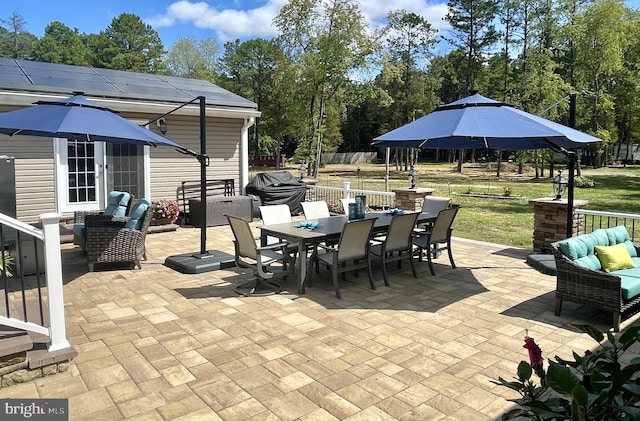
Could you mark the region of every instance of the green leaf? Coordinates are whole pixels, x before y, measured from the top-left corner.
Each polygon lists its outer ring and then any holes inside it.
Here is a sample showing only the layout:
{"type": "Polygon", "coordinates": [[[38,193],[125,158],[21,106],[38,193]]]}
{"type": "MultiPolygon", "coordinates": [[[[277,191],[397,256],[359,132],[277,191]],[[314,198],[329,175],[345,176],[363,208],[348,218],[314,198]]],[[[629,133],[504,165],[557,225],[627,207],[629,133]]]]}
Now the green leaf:
{"type": "Polygon", "coordinates": [[[611,344],[615,344],[616,342],[615,338],[612,332],[611,331],[607,331],[607,336],[608,340],[611,344]]]}
{"type": "Polygon", "coordinates": [[[566,395],[570,395],[573,389],[580,381],[568,368],[554,362],[550,361],[546,379],[548,385],[557,392],[566,395]]]}
{"type": "Polygon", "coordinates": [[[629,406],[620,406],[619,409],[624,412],[630,415],[632,420],[636,420],[640,419],[640,408],[629,406]]]}
{"type": "Polygon", "coordinates": [[[577,384],[571,391],[571,397],[573,402],[585,408],[588,404],[588,392],[581,384],[577,384]]]}
{"type": "Polygon", "coordinates": [[[525,362],[526,361],[521,361],[518,366],[517,373],[519,380],[523,382],[530,379],[532,375],[532,368],[529,363],[525,362]]]}
{"type": "Polygon", "coordinates": [[[573,326],[585,333],[586,333],[595,340],[599,343],[603,341],[604,337],[603,333],[594,327],[590,325],[574,324],[571,325],[573,326]]]}
{"type": "Polygon", "coordinates": [[[640,326],[632,326],[625,331],[619,336],[618,341],[623,344],[631,343],[636,342],[638,341],[640,332],[640,326]]]}

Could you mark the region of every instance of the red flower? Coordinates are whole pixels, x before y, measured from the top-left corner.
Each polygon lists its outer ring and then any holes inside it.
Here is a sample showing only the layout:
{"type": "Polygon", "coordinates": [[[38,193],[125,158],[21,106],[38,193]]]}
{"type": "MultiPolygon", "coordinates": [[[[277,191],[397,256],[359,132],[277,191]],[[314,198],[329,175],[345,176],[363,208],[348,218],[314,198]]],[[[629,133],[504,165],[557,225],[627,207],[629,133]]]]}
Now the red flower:
{"type": "Polygon", "coordinates": [[[542,352],[539,346],[535,343],[534,339],[528,336],[528,331],[526,331],[526,335],[524,339],[525,343],[526,344],[522,346],[527,349],[529,353],[530,365],[534,370],[539,369],[543,367],[544,360],[542,356],[542,352]]]}

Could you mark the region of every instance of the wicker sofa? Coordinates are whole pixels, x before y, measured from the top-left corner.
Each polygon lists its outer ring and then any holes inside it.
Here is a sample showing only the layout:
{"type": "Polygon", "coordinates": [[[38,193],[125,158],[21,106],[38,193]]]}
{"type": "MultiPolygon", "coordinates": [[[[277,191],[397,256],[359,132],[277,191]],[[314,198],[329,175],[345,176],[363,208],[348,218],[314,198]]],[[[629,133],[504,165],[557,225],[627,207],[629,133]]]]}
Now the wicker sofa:
{"type": "Polygon", "coordinates": [[[621,321],[640,311],[640,246],[631,242],[627,230],[623,225],[611,228],[594,230],[591,234],[584,234],[557,242],[551,244],[555,259],[557,278],[555,314],[560,315],[563,300],[598,308],[613,313],[613,326],[615,331],[619,331],[621,321]],[[602,269],[602,264],[595,252],[595,246],[613,246],[621,243],[625,245],[636,267],[606,272],[602,269]]]}

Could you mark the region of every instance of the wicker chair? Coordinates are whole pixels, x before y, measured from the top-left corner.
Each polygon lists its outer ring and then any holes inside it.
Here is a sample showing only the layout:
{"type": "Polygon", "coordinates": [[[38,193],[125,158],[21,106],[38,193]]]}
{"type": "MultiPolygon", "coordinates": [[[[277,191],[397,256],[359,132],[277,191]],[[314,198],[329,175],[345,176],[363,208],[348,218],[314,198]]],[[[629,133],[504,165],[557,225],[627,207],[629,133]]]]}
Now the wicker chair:
{"type": "Polygon", "coordinates": [[[139,229],[126,227],[129,217],[118,217],[106,218],[101,215],[89,215],[85,216],[86,232],[86,249],[89,271],[92,272],[96,263],[131,262],[141,270],[141,260],[146,260],[145,240],[153,213],[152,208],[148,207],[140,219],[141,223],[139,229]]]}
{"type": "MultiPolygon", "coordinates": [[[[559,248],[559,242],[553,242],[551,246],[555,258],[557,279],[555,309],[556,316],[560,315],[563,301],[567,301],[612,312],[613,318],[612,324],[614,331],[619,332],[621,320],[640,312],[640,294],[625,301],[621,292],[621,277],[602,271],[589,269],[579,265],[565,255],[559,248]]],[[[640,245],[635,244],[636,251],[640,256],[640,245]]]]}
{"type": "Polygon", "coordinates": [[[74,214],[73,237],[73,244],[78,245],[81,249],[85,250],[86,234],[85,218],[89,215],[100,215],[109,220],[114,216],[128,216],[135,196],[127,192],[113,191],[108,194],[108,204],[106,210],[93,210],[75,211],[74,214]]]}

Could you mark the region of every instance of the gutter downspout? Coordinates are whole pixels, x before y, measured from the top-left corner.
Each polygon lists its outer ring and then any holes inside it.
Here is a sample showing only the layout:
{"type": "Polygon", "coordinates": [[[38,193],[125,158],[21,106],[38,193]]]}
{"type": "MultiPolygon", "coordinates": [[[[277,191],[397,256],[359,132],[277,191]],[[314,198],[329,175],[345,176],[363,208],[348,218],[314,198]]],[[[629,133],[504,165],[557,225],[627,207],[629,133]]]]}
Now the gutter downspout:
{"type": "Polygon", "coordinates": [[[240,159],[240,178],[241,194],[244,195],[246,186],[249,181],[249,160],[248,158],[249,152],[248,129],[255,124],[255,117],[251,116],[244,119],[244,124],[241,129],[241,136],[240,159]]]}

